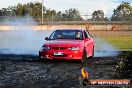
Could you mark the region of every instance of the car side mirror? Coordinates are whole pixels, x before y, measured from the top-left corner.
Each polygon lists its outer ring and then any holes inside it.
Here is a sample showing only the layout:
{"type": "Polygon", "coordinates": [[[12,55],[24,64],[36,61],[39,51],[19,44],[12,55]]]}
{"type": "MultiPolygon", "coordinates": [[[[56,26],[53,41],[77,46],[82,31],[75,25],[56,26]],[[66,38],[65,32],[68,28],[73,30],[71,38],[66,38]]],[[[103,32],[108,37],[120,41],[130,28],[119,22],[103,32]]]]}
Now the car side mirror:
{"type": "Polygon", "coordinates": [[[45,40],[48,40],[50,38],[46,37],[45,36],[45,40]]]}

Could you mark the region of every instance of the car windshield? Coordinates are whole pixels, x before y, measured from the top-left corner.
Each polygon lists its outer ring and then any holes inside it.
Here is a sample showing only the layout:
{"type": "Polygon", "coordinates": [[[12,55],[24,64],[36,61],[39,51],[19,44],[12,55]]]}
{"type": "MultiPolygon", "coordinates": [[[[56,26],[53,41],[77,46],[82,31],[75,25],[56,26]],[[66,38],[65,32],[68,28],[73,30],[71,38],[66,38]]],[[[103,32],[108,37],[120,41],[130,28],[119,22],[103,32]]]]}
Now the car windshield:
{"type": "Polygon", "coordinates": [[[83,39],[82,35],[82,31],[76,30],[57,30],[53,32],[49,38],[49,40],[63,39],[69,39],[78,40],[82,40],[83,39]]]}

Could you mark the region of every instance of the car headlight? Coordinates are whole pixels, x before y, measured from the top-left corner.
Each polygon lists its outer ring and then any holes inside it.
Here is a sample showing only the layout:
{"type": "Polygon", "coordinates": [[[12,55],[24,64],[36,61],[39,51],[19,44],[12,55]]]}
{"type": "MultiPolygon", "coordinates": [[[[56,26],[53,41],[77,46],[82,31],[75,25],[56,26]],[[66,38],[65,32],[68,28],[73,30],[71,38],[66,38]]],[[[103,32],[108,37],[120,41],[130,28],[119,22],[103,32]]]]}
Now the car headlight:
{"type": "Polygon", "coordinates": [[[70,48],[68,49],[70,50],[79,50],[79,47],[72,47],[70,48]]]}
{"type": "Polygon", "coordinates": [[[50,47],[46,46],[42,46],[41,49],[42,50],[50,50],[50,47]]]}

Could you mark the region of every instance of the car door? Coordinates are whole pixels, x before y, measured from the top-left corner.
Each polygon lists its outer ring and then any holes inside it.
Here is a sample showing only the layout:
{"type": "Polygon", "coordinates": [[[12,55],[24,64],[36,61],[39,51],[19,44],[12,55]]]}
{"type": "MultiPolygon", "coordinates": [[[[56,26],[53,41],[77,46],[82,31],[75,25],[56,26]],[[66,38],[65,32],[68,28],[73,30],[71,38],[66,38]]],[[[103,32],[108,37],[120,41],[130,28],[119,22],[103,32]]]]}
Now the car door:
{"type": "Polygon", "coordinates": [[[92,38],[88,32],[84,30],[84,37],[85,39],[84,40],[87,53],[88,58],[90,56],[92,56],[93,43],[93,39],[92,38]]]}

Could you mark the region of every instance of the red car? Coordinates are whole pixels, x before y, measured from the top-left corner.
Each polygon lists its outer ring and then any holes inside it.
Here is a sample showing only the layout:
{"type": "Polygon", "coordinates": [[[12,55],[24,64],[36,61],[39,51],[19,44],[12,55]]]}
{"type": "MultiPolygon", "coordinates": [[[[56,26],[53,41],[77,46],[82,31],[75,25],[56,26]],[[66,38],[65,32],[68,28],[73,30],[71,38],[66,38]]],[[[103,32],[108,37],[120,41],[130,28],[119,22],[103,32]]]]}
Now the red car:
{"type": "Polygon", "coordinates": [[[43,45],[40,51],[39,52],[39,58],[42,59],[59,59],[72,60],[76,60],[83,61],[87,58],[95,56],[94,55],[94,43],[93,39],[87,31],[83,29],[58,29],[60,30],[56,30],[49,36],[51,37],[46,37],[45,40],[47,40],[43,45]]]}

